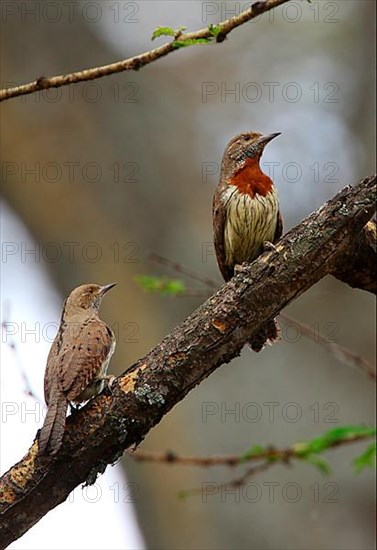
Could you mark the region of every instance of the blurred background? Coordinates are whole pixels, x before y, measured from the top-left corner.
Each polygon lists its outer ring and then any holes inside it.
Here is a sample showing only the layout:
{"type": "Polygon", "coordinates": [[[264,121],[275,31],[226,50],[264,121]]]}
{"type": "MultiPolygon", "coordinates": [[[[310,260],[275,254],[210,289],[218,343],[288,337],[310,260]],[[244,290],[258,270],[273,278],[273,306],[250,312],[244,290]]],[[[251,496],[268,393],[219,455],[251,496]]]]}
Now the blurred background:
{"type": "MultiPolygon", "coordinates": [[[[134,281],[136,274],[160,275],[168,272],[147,259],[153,251],[221,282],[212,247],[211,203],[223,150],[234,134],[249,130],[283,133],[265,151],[262,164],[278,186],[286,231],[345,186],[373,173],[375,160],[374,2],[368,0],[314,1],[292,1],[233,31],[223,44],[186,47],[140,70],[10,100],[1,104],[2,315],[9,324],[2,337],[2,400],[20,410],[25,383],[19,372],[22,365],[35,394],[42,399],[44,366],[65,295],[74,287],[85,282],[119,283],[103,303],[102,316],[117,333],[118,345],[110,370],[117,375],[148,351],[198,306],[204,298],[168,298],[143,292],[134,281]]],[[[120,494],[115,494],[113,479],[104,478],[100,502],[111,501],[102,518],[122,526],[105,541],[93,545],[85,524],[93,518],[93,501],[74,528],[85,533],[85,539],[63,540],[37,525],[11,548],[42,547],[42,537],[47,548],[92,548],[321,549],[369,549],[374,547],[374,481],[372,471],[354,475],[351,460],[365,449],[366,443],[339,448],[328,454],[334,472],[327,478],[308,464],[279,465],[249,480],[249,492],[224,493],[219,484],[239,476],[241,471],[137,463],[125,455],[118,469],[120,494]],[[218,483],[216,494],[178,499],[178,491],[218,483]]],[[[313,437],[339,425],[372,423],[374,418],[374,387],[364,373],[341,362],[292,327],[283,324],[283,341],[257,355],[245,348],[241,357],[222,367],[184,399],[148,436],[140,449],[195,455],[241,453],[256,444],[284,446],[313,437]]],[[[186,27],[191,31],[235,15],[251,2],[154,1],[47,2],[22,1],[2,2],[1,87],[108,63],[126,58],[163,43],[165,39],[149,40],[156,26],[186,27]]],[[[374,297],[327,277],[289,306],[285,312],[373,363],[375,354],[374,297]]],[[[43,418],[3,414],[2,427],[2,473],[24,454],[43,418]],[[31,426],[30,435],[18,437],[17,450],[10,450],[19,424],[31,426]]],[[[71,502],[65,521],[70,522],[78,515],[71,502]]],[[[187,284],[206,293],[208,289],[189,279],[187,284]]],[[[42,520],[44,527],[53,521],[51,513],[42,520]]]]}

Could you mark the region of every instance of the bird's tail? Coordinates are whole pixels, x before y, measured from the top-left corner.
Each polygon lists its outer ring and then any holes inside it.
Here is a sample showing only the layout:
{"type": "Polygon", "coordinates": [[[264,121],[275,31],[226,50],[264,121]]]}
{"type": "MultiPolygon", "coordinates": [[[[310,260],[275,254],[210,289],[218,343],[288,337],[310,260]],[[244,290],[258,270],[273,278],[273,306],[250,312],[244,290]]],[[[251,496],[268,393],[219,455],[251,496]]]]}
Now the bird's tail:
{"type": "Polygon", "coordinates": [[[61,445],[64,433],[68,403],[66,397],[58,390],[53,390],[51,396],[46,416],[45,421],[39,435],[39,452],[44,453],[53,454],[57,453],[61,445]]]}
{"type": "Polygon", "coordinates": [[[252,336],[248,343],[252,350],[256,352],[260,351],[264,348],[267,343],[272,344],[280,339],[281,335],[281,331],[279,325],[275,319],[271,319],[262,326],[258,333],[252,336]]]}

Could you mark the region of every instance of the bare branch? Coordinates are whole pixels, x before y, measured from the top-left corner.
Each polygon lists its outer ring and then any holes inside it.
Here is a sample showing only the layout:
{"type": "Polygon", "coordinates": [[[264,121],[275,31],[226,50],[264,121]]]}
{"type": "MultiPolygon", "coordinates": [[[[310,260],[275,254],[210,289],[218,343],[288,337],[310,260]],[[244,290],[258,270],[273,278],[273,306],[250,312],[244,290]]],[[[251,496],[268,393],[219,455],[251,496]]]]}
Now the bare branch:
{"type": "Polygon", "coordinates": [[[49,77],[41,76],[32,82],[14,87],[0,90],[0,102],[12,98],[26,95],[50,88],[56,88],[95,79],[125,71],[137,70],[175,51],[181,47],[177,43],[178,38],[180,43],[206,39],[215,41],[219,43],[224,41],[227,35],[234,29],[264,13],[290,0],[260,0],[255,3],[249,8],[237,16],[219,23],[216,27],[220,30],[215,36],[210,27],[203,28],[194,32],[186,33],[178,33],[174,40],[159,47],[130,58],[103,66],[86,69],[64,75],[49,77]]]}
{"type": "Polygon", "coordinates": [[[327,339],[324,335],[312,328],[312,327],[285,314],[280,313],[279,317],[290,323],[297,325],[300,329],[303,335],[304,335],[323,347],[328,351],[340,362],[363,370],[371,379],[376,380],[376,372],[373,366],[362,356],[337,343],[327,339]]]}
{"type": "Polygon", "coordinates": [[[216,291],[219,287],[219,283],[212,279],[207,277],[202,276],[190,268],[178,262],[175,262],[159,254],[152,252],[149,257],[150,261],[160,265],[165,266],[177,273],[185,275],[191,279],[200,282],[212,291],[216,291]]]}
{"type": "MultiPolygon", "coordinates": [[[[275,463],[266,461],[262,463],[251,467],[243,474],[239,477],[235,479],[231,480],[227,482],[223,482],[221,485],[225,490],[231,488],[235,488],[243,486],[248,478],[249,478],[265,471],[271,467],[275,463]]],[[[181,495],[185,497],[192,495],[203,495],[203,487],[193,487],[195,488],[188,489],[181,491],[181,495]]]]}
{"type": "Polygon", "coordinates": [[[3,315],[3,319],[1,323],[1,331],[4,331],[3,342],[5,342],[13,354],[18,368],[24,384],[24,391],[27,396],[34,398],[38,402],[43,404],[43,401],[34,393],[22,361],[21,361],[18,353],[16,341],[12,338],[9,338],[8,326],[10,323],[9,317],[10,319],[9,311],[4,311],[3,315]]]}
{"type": "Polygon", "coordinates": [[[281,239],[274,250],[267,251],[251,264],[245,264],[237,274],[168,335],[164,340],[117,379],[111,393],[105,392],[68,417],[62,446],[57,456],[39,455],[37,437],[25,457],[0,479],[1,547],[5,547],[24,533],[51,509],[65,500],[75,487],[84,482],[93,483],[97,475],[121,457],[124,450],[140,443],[152,427],[196,386],[220,366],[239,355],[244,344],[268,320],[276,316],[283,308],[333,269],[339,252],[345,250],[358,238],[364,226],[372,216],[375,208],[376,177],[368,177],[354,186],[345,188],[281,239]]]}

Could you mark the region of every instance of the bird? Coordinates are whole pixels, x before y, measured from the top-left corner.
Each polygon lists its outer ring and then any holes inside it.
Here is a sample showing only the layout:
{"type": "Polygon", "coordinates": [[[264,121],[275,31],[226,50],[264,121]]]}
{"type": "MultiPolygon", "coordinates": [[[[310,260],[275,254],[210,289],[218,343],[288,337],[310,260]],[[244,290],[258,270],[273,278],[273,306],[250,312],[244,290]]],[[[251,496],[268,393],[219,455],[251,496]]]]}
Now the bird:
{"type": "MultiPolygon", "coordinates": [[[[213,197],[213,225],[214,245],[217,262],[221,273],[226,282],[232,278],[238,266],[245,262],[252,262],[268,247],[267,243],[275,244],[282,235],[283,225],[277,191],[272,179],[261,170],[260,162],[265,146],[281,133],[275,133],[264,135],[257,132],[244,132],[231,139],[224,152],[221,165],[220,180],[213,197]]],[[[255,351],[261,351],[267,342],[271,343],[279,338],[279,329],[274,319],[264,324],[260,331],[250,339],[249,345],[255,351]]]]}
{"type": "Polygon", "coordinates": [[[65,427],[68,404],[72,406],[80,404],[92,398],[102,391],[106,385],[110,386],[116,377],[107,375],[108,366],[115,349],[116,342],[114,334],[110,328],[99,317],[99,310],[103,296],[117,283],[102,286],[95,284],[85,284],[77,287],[68,295],[63,307],[59,328],[48,355],[44,381],[44,392],[47,409],[46,417],[38,438],[38,449],[41,454],[56,454],[61,446],[65,427]]]}

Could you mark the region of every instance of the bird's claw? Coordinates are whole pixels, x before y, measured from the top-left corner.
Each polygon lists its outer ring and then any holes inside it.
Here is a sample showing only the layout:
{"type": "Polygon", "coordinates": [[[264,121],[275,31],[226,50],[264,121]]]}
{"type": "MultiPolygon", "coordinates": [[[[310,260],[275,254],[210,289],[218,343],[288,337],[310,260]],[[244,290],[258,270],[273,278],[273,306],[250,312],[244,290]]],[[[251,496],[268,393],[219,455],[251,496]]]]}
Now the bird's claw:
{"type": "Polygon", "coordinates": [[[274,251],[276,252],[277,250],[275,246],[272,242],[268,241],[264,241],[263,244],[263,250],[266,251],[274,251]]]}
{"type": "Polygon", "coordinates": [[[78,403],[69,402],[70,412],[72,414],[78,412],[81,407],[82,406],[78,403]]]}
{"type": "Polygon", "coordinates": [[[247,268],[248,264],[248,262],[244,262],[241,264],[235,264],[234,267],[234,275],[235,275],[242,272],[247,268]]]}
{"type": "Polygon", "coordinates": [[[112,386],[114,385],[116,378],[114,375],[107,375],[103,377],[103,381],[105,382],[105,387],[110,391],[108,392],[112,393],[112,386]]]}

